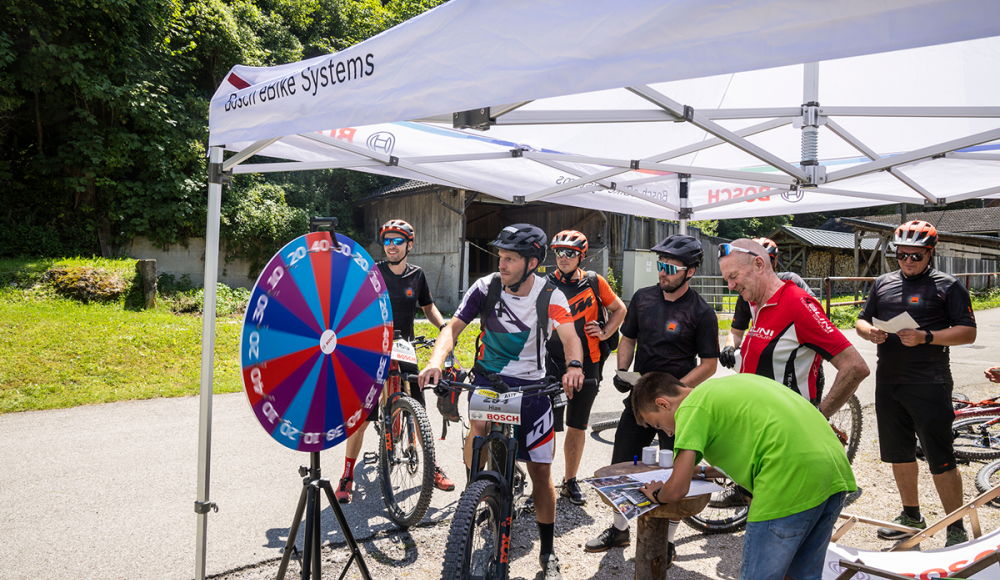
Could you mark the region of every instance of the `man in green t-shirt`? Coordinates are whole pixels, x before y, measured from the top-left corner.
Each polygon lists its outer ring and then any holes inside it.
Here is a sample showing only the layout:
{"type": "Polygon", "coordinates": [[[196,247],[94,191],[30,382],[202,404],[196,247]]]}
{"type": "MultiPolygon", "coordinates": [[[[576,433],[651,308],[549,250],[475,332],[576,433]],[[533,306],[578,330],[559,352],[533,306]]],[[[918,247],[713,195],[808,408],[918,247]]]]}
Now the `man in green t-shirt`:
{"type": "Polygon", "coordinates": [[[667,373],[647,373],[636,384],[631,398],[637,422],[675,435],[674,472],[666,482],[653,482],[642,489],[650,499],[661,503],[676,502],[687,495],[692,480],[728,476],[753,494],[744,542],[740,579],[781,580],[786,576],[798,580],[820,580],[833,528],[842,509],[847,492],[857,490],[846,452],[823,415],[804,398],[771,379],[746,373],[706,381],[693,390],[667,373]],[[714,467],[697,466],[703,458],[714,467]]]}

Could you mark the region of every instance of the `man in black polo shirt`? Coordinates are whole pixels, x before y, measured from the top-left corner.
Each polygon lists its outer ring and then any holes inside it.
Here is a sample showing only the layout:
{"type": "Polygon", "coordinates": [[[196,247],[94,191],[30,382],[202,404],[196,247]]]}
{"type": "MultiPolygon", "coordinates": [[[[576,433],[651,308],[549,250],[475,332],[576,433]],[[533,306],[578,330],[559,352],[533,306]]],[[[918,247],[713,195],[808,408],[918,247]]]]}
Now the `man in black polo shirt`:
{"type": "MultiPolygon", "coordinates": [[[[617,367],[626,371],[634,362],[634,371],[641,374],[655,371],[669,373],[692,389],[716,373],[719,352],[718,319],[713,308],[687,284],[704,257],[701,242],[688,235],[672,235],[651,249],[659,255],[657,264],[659,284],[636,291],[629,305],[621,331],[621,338],[617,352],[617,367]]],[[[612,463],[627,461],[642,455],[642,449],[658,436],[661,449],[673,449],[673,437],[650,427],[641,427],[637,424],[630,396],[623,400],[624,407],[615,436],[612,463]]],[[[614,525],[586,544],[585,551],[598,552],[630,543],[627,519],[616,514],[614,525]]],[[[668,567],[675,552],[672,540],[677,522],[671,522],[668,531],[668,567]]],[[[614,384],[622,392],[630,392],[631,386],[615,377],[614,384]]]]}
{"type": "MultiPolygon", "coordinates": [[[[413,341],[414,335],[414,320],[418,306],[422,309],[428,320],[440,330],[445,324],[442,316],[434,304],[431,293],[422,269],[407,262],[408,253],[412,250],[415,235],[413,227],[405,221],[395,219],[387,221],[380,229],[379,234],[387,260],[376,263],[386,285],[392,308],[394,331],[399,331],[402,338],[413,341]]],[[[352,500],[353,471],[364,440],[364,434],[369,424],[378,418],[377,406],[367,419],[364,425],[348,438],[345,451],[345,469],[335,494],[340,503],[348,503],[352,500]]],[[[444,491],[453,491],[456,485],[435,465],[435,486],[444,491]]],[[[419,371],[418,366],[399,362],[401,372],[416,375],[419,371]]],[[[421,389],[412,389],[410,395],[426,408],[424,397],[421,389]]]]}
{"type": "MultiPolygon", "coordinates": [[[[915,432],[919,439],[945,512],[952,513],[963,504],[962,480],[954,456],[952,426],[955,417],[951,399],[953,381],[950,371],[949,346],[974,343],[977,331],[969,293],[957,279],[930,266],[937,240],[936,227],[924,221],[910,221],[895,229],[894,242],[900,270],[880,276],[876,279],[856,326],[858,335],[879,345],[875,397],[881,459],[891,465],[904,510],[893,522],[920,530],[928,526],[919,510],[918,479],[915,432]],[[874,327],[874,319],[888,321],[905,312],[910,314],[918,327],[890,334],[874,327]]],[[[960,520],[948,526],[946,547],[969,540],[960,520]]],[[[881,527],[877,534],[884,539],[895,540],[907,537],[908,533],[881,527]]]]}

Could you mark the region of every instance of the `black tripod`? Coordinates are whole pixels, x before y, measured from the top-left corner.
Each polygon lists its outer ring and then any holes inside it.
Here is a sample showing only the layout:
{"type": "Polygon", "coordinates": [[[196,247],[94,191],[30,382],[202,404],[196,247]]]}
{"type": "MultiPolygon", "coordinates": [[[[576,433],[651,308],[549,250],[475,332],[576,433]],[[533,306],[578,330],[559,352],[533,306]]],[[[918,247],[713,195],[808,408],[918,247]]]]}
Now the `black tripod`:
{"type": "Polygon", "coordinates": [[[303,466],[299,468],[299,474],[304,477],[302,489],[277,575],[277,580],[283,580],[291,554],[295,547],[296,536],[304,511],[306,516],[304,543],[302,555],[302,580],[321,580],[321,490],[325,491],[339,525],[346,539],[351,555],[340,576],[342,580],[356,557],[360,574],[364,580],[372,580],[360,550],[340,505],[334,496],[334,492],[329,480],[321,477],[319,452],[310,452],[310,468],[303,466]]]}

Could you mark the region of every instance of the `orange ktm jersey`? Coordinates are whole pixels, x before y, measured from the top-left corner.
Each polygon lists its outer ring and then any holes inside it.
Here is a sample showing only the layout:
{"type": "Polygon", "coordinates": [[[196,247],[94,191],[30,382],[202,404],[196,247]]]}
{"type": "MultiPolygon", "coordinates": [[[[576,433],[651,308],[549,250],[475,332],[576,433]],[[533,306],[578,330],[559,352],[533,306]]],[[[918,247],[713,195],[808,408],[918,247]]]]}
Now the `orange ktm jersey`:
{"type": "MultiPolygon", "coordinates": [[[[584,348],[584,355],[592,362],[600,362],[600,341],[595,337],[589,337],[584,330],[586,322],[598,321],[598,302],[595,297],[587,276],[585,272],[577,270],[578,279],[568,283],[562,280],[555,280],[557,286],[566,296],[569,303],[569,313],[577,333],[584,348]]],[[[617,296],[603,277],[598,274],[598,285],[600,296],[600,303],[607,307],[614,303],[617,296]]],[[[559,358],[566,358],[561,348],[553,349],[553,355],[559,358]]],[[[550,312],[550,318],[554,314],[550,312]]]]}

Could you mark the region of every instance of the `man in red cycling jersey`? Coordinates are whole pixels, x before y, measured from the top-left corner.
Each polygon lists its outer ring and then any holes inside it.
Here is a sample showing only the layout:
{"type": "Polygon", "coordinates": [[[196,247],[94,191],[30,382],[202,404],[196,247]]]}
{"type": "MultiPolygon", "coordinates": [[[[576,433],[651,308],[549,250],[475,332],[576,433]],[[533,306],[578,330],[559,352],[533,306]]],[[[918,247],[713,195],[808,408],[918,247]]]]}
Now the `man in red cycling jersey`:
{"type": "MultiPolygon", "coordinates": [[[[950,370],[949,346],[974,343],[977,333],[969,292],[959,280],[930,266],[938,236],[935,226],[923,221],[910,221],[895,229],[893,241],[900,270],[877,277],[855,327],[859,335],[877,344],[878,358],[875,397],[881,460],[891,464],[904,511],[893,522],[920,530],[927,525],[919,509],[918,470],[915,433],[921,442],[936,489],[946,513],[956,511],[963,503],[962,481],[954,455],[952,426],[955,414],[951,401],[953,382],[950,370]],[[890,334],[874,327],[875,318],[888,321],[905,312],[910,314],[919,327],[890,334]]],[[[961,519],[947,527],[946,547],[964,542],[968,539],[961,519]]],[[[891,540],[903,539],[911,534],[888,528],[879,528],[878,537],[891,540]]]]}
{"type": "Polygon", "coordinates": [[[742,356],[741,373],[754,373],[777,381],[798,392],[817,407],[828,419],[843,406],[870,372],[859,352],[829,320],[816,299],[790,281],[783,281],[775,274],[766,250],[758,243],[748,239],[739,239],[729,244],[719,244],[719,261],[721,272],[730,290],[735,290],[750,304],[753,315],[753,329],[744,336],[741,348],[742,356]],[[829,360],[838,371],[828,395],[822,398],[817,388],[818,374],[822,359],[829,360]]]}

